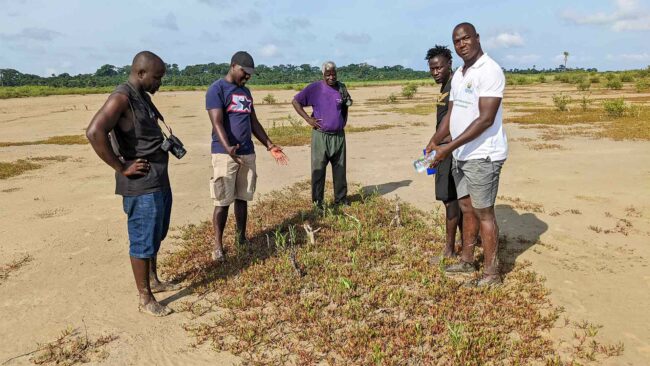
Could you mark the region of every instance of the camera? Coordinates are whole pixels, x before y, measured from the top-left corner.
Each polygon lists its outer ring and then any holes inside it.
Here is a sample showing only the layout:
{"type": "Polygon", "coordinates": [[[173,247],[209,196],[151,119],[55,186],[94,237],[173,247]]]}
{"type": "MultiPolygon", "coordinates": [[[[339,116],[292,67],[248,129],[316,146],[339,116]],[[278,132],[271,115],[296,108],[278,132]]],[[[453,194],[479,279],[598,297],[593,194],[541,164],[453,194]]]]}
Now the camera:
{"type": "Polygon", "coordinates": [[[352,106],[353,102],[353,101],[348,91],[346,86],[342,82],[338,82],[338,85],[339,93],[341,97],[341,102],[343,106],[348,107],[352,106]]]}
{"type": "Polygon", "coordinates": [[[170,134],[163,142],[160,147],[163,151],[168,152],[175,156],[177,159],[181,159],[187,152],[182,143],[181,140],[172,134],[170,134]]]}

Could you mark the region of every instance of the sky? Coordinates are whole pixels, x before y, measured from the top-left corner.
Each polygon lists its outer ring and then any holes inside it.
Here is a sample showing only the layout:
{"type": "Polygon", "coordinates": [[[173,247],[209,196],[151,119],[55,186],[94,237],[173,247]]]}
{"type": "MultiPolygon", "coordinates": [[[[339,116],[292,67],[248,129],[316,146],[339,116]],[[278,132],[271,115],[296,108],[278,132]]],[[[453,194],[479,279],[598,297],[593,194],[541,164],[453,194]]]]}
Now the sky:
{"type": "MultiPolygon", "coordinates": [[[[600,70],[621,70],[647,67],[650,63],[650,0],[582,0],[566,1],[510,0],[438,1],[434,0],[374,1],[331,0],[326,2],[303,0],[247,1],[207,0],[123,0],[101,1],[75,0],[0,0],[0,66],[38,75],[92,73],[103,64],[128,65],[137,51],[150,50],[162,57],[165,62],[181,66],[208,63],[228,63],[234,51],[245,50],[252,54],[256,63],[270,65],[307,63],[316,66],[331,59],[339,65],[366,63],[377,66],[400,65],[419,70],[428,69],[424,57],[428,48],[438,44],[452,47],[451,32],[456,24],[467,21],[476,25],[484,51],[505,68],[554,68],[563,62],[563,51],[569,52],[568,67],[596,68],[600,70]]],[[[462,61],[454,54],[454,66],[459,66],[462,61]]]]}

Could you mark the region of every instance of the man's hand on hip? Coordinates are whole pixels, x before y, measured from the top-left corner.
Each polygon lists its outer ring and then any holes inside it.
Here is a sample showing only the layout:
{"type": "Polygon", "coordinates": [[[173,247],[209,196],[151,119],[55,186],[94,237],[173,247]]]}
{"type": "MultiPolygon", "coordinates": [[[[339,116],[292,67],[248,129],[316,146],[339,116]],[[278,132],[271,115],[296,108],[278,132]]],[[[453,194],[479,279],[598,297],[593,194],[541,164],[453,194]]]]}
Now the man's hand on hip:
{"type": "Polygon", "coordinates": [[[320,129],[321,128],[321,124],[319,123],[323,120],[312,117],[308,117],[306,120],[307,123],[311,126],[316,129],[320,129]]]}
{"type": "Polygon", "coordinates": [[[123,168],[121,174],[127,177],[135,177],[144,176],[148,173],[150,169],[150,165],[148,161],[144,159],[139,158],[139,159],[127,161],[123,164],[123,168]]]}

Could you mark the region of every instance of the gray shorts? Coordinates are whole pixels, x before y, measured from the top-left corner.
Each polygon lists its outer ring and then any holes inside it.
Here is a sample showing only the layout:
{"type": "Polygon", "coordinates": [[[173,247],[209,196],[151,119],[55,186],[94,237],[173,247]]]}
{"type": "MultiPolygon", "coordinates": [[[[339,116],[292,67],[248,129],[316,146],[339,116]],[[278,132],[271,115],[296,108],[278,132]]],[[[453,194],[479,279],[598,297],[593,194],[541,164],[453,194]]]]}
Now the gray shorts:
{"type": "Polygon", "coordinates": [[[488,157],[484,159],[475,159],[464,161],[458,161],[453,158],[452,167],[452,172],[456,186],[457,195],[459,199],[469,195],[474,208],[480,209],[494,206],[497,194],[499,181],[500,172],[505,160],[493,161],[488,157]]]}

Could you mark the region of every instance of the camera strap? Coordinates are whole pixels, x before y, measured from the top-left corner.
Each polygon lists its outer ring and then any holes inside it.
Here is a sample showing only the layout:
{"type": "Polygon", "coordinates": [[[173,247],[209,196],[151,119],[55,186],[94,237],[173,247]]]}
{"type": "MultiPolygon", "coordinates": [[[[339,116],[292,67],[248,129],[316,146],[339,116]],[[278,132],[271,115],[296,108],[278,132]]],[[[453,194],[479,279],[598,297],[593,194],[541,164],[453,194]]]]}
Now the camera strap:
{"type": "Polygon", "coordinates": [[[347,122],[348,116],[348,107],[345,103],[345,100],[350,99],[351,101],[351,97],[344,83],[337,81],[339,94],[340,94],[343,105],[342,106],[342,115],[345,122],[347,122]]]}
{"type": "MultiPolygon", "coordinates": [[[[172,134],[172,130],[166,123],[163,116],[153,104],[146,98],[141,95],[139,91],[135,88],[127,81],[126,83],[133,92],[138,100],[144,105],[150,118],[158,120],[162,122],[165,127],[168,131],[171,136],[172,134]]],[[[133,107],[129,99],[129,103],[132,111],[132,115],[135,123],[135,115],[133,107]]],[[[163,129],[157,124],[165,138],[168,138],[163,129]]]]}

